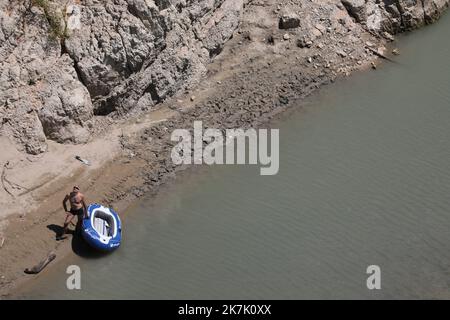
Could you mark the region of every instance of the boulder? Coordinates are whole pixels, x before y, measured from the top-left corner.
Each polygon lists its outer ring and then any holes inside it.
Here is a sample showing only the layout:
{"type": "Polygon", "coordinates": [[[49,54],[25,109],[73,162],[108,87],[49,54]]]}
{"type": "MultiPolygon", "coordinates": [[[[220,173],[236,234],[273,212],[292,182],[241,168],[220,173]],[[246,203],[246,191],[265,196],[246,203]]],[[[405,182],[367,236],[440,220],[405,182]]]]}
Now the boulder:
{"type": "Polygon", "coordinates": [[[394,34],[404,31],[415,29],[436,20],[449,5],[450,1],[446,0],[407,1],[379,0],[340,0],[350,16],[358,22],[366,26],[370,31],[378,33],[387,32],[394,34]]]}
{"type": "Polygon", "coordinates": [[[297,14],[290,12],[292,13],[285,13],[280,16],[279,21],[279,29],[289,29],[298,28],[300,25],[300,18],[297,14]]]}
{"type": "Polygon", "coordinates": [[[37,116],[34,112],[28,114],[23,116],[22,121],[18,125],[21,134],[19,139],[21,139],[27,153],[34,155],[36,155],[47,151],[47,147],[46,137],[44,134],[42,125],[37,116]]]}
{"type": "Polygon", "coordinates": [[[84,143],[88,141],[89,137],[89,132],[87,126],[93,115],[93,110],[89,95],[86,88],[72,83],[60,89],[53,89],[43,101],[43,106],[39,112],[39,118],[42,124],[43,130],[48,138],[61,143],[84,143]]]}
{"type": "Polygon", "coordinates": [[[299,48],[310,48],[312,46],[313,42],[313,41],[308,38],[309,37],[303,36],[297,40],[297,43],[296,43],[299,48]]]}
{"type": "Polygon", "coordinates": [[[366,8],[367,10],[366,4],[366,0],[342,0],[342,3],[345,8],[348,12],[357,22],[361,22],[366,20],[367,19],[366,8]]]}

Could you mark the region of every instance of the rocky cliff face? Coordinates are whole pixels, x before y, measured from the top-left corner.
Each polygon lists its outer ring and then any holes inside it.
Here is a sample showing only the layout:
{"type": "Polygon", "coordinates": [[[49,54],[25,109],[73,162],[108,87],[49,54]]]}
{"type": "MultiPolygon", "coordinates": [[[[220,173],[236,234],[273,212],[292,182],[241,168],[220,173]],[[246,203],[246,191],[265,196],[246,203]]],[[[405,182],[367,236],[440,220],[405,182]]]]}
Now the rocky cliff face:
{"type": "Polygon", "coordinates": [[[449,0],[342,0],[343,4],[351,16],[358,22],[366,26],[368,30],[378,33],[382,32],[386,32],[393,34],[418,28],[426,24],[432,23],[439,18],[441,14],[449,5],[449,0]]]}
{"type": "Polygon", "coordinates": [[[94,114],[104,115],[113,112],[122,114],[134,109],[146,109],[198,80],[205,71],[205,66],[213,56],[219,53],[223,45],[232,35],[238,25],[243,6],[243,0],[170,1],[166,0],[153,1],[131,0],[124,0],[105,5],[103,1],[87,1],[81,12],[81,28],[65,41],[67,53],[73,58],[82,82],[88,89],[94,102],[94,114]]]}
{"type": "MultiPolygon", "coordinates": [[[[250,0],[69,0],[0,0],[0,134],[13,138],[17,142],[18,148],[32,154],[46,152],[48,139],[63,143],[84,143],[89,139],[99,117],[120,117],[146,110],[181,90],[185,90],[198,82],[205,73],[207,64],[218,54],[238,26],[245,6],[250,0]]],[[[329,5],[344,6],[350,16],[372,33],[384,36],[415,28],[436,20],[449,4],[448,0],[324,0],[329,5]]],[[[280,28],[301,28],[302,17],[282,9],[284,16],[280,20],[280,28]]],[[[289,8],[289,4],[301,5],[299,1],[266,0],[271,3],[279,3],[281,8],[289,8]]]]}
{"type": "Polygon", "coordinates": [[[1,134],[13,137],[26,152],[36,154],[47,151],[47,138],[62,143],[82,143],[87,141],[96,115],[121,115],[150,108],[179,90],[183,90],[199,80],[206,70],[206,66],[212,57],[218,54],[237,26],[244,6],[244,0],[113,0],[60,1],[42,0],[0,0],[0,102],[1,134]]]}

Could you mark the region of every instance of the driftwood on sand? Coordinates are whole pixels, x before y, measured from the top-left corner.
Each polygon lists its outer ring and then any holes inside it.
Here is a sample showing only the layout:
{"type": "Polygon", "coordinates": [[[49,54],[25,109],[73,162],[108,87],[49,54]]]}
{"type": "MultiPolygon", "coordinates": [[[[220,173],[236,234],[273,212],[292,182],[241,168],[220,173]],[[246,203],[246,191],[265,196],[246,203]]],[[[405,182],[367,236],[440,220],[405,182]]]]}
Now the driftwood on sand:
{"type": "Polygon", "coordinates": [[[52,261],[56,258],[56,254],[54,252],[50,252],[47,257],[40,262],[36,265],[31,268],[27,268],[24,272],[28,274],[36,274],[40,272],[52,261]]]}
{"type": "Polygon", "coordinates": [[[9,161],[8,161],[4,164],[1,176],[1,181],[3,188],[10,196],[14,198],[14,196],[8,189],[5,184],[6,173],[6,169],[9,164],[9,161]]]}
{"type": "Polygon", "coordinates": [[[395,63],[397,61],[395,61],[381,53],[374,49],[369,47],[370,46],[366,46],[367,49],[377,56],[385,60],[395,63]]]}
{"type": "Polygon", "coordinates": [[[13,198],[15,198],[15,195],[11,192],[7,186],[8,184],[10,188],[15,189],[21,190],[25,190],[25,192],[22,192],[19,196],[24,194],[30,192],[31,190],[16,183],[9,180],[6,176],[6,171],[9,167],[10,166],[10,162],[8,161],[4,164],[1,176],[1,182],[4,190],[13,198]]]}

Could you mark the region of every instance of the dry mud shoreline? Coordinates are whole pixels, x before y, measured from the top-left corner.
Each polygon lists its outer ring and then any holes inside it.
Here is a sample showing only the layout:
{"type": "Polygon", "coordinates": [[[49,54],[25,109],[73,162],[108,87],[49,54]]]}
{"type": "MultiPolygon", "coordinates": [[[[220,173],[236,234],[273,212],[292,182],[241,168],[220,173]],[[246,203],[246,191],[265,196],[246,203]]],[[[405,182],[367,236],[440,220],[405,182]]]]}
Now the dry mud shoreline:
{"type": "MultiPolygon", "coordinates": [[[[6,163],[13,152],[1,157],[5,177],[19,185],[36,186],[25,190],[14,189],[14,198],[4,195],[6,203],[10,203],[8,216],[0,220],[0,297],[7,298],[28,279],[34,277],[23,273],[25,268],[33,266],[51,251],[55,252],[59,261],[73,252],[70,239],[60,242],[55,242],[55,234],[64,219],[61,201],[73,184],[79,184],[90,202],[102,202],[122,212],[139,197],[156,193],[159,186],[176,177],[177,173],[190,167],[173,165],[170,154],[175,142],[169,141],[173,129],[192,128],[194,120],[202,120],[204,126],[218,129],[260,127],[265,125],[278,114],[291,107],[300,107],[302,99],[321,87],[355,71],[373,68],[381,62],[379,54],[392,57],[391,51],[395,46],[391,34],[386,32],[375,33],[367,29],[368,18],[358,10],[352,13],[349,6],[359,1],[332,1],[310,1],[301,3],[294,1],[249,1],[243,10],[239,25],[220,52],[206,68],[206,75],[194,85],[184,88],[148,110],[121,117],[117,114],[100,120],[91,140],[83,145],[62,146],[50,143],[48,152],[43,156],[16,155],[23,160],[6,163]],[[87,167],[73,159],[76,154],[92,161],[93,166],[87,167]],[[287,24],[293,23],[294,28],[283,27],[280,18],[284,16],[287,24]],[[62,173],[55,176],[48,176],[52,169],[62,173]]],[[[437,16],[422,23],[431,23],[437,16]]],[[[44,272],[51,272],[51,264],[44,272]]],[[[392,33],[403,30],[393,28],[392,33]]]]}

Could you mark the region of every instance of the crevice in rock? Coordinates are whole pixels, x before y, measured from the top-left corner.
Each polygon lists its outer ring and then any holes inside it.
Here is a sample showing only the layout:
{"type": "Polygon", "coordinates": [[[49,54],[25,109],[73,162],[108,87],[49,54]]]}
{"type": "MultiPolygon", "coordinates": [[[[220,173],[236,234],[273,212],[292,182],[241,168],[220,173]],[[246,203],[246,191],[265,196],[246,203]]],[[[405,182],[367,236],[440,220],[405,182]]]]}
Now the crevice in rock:
{"type": "Polygon", "coordinates": [[[90,93],[89,88],[82,75],[82,73],[80,69],[76,60],[72,57],[67,49],[64,39],[61,39],[61,57],[63,54],[67,54],[69,56],[73,63],[73,67],[77,76],[78,81],[86,88],[90,95],[90,93]]]}
{"type": "Polygon", "coordinates": [[[158,95],[155,84],[152,82],[151,82],[144,91],[144,95],[146,93],[150,93],[151,98],[154,103],[157,104],[161,102],[162,102],[162,98],[158,95]]]}
{"type": "Polygon", "coordinates": [[[124,41],[123,36],[120,31],[119,28],[120,22],[122,18],[123,17],[120,17],[116,27],[116,32],[119,36],[121,40],[122,46],[125,53],[125,62],[126,72],[125,77],[127,78],[132,74],[134,73],[133,69],[130,65],[128,58],[129,56],[127,48],[124,41]]]}
{"type": "Polygon", "coordinates": [[[158,25],[162,32],[161,39],[165,39],[167,35],[168,32],[172,29],[171,26],[166,26],[167,28],[166,29],[163,27],[165,24],[164,18],[161,17],[160,12],[162,9],[158,7],[158,16],[156,17],[156,21],[152,21],[150,18],[152,17],[146,17],[149,19],[145,20],[144,20],[136,7],[130,4],[128,4],[127,9],[128,12],[133,16],[140,20],[143,25],[147,28],[150,29],[154,29],[156,23],[158,25]]]}
{"type": "MultiPolygon", "coordinates": [[[[211,60],[213,58],[220,54],[223,50],[223,46],[218,46],[218,47],[211,49],[209,49],[209,56],[211,60]]],[[[232,35],[228,41],[232,39],[233,36],[232,35]]]]}
{"type": "Polygon", "coordinates": [[[61,49],[60,56],[65,55],[63,54],[68,54],[70,56],[66,46],[65,41],[64,39],[60,39],[60,43],[61,49]]]}
{"type": "Polygon", "coordinates": [[[431,22],[429,18],[426,14],[425,4],[425,0],[420,0],[421,2],[423,14],[423,19],[425,24],[430,24],[431,22]]]}
{"type": "Polygon", "coordinates": [[[341,0],[341,3],[347,12],[347,14],[357,22],[360,23],[359,18],[353,11],[351,6],[347,1],[343,0],[341,0]]]}
{"type": "Polygon", "coordinates": [[[171,4],[170,1],[164,0],[154,0],[155,3],[159,10],[163,10],[168,8],[171,4]]]}
{"type": "Polygon", "coordinates": [[[404,12],[399,0],[396,0],[395,3],[396,6],[398,11],[399,11],[400,19],[400,29],[402,30],[394,30],[395,32],[402,31],[406,29],[406,27],[403,15],[404,15],[404,12]]]}
{"type": "MultiPolygon", "coordinates": [[[[126,77],[136,72],[138,72],[144,69],[153,62],[160,53],[165,50],[166,46],[165,39],[167,38],[167,34],[172,30],[172,26],[166,26],[163,18],[160,16],[157,17],[156,21],[147,20],[143,20],[138,10],[132,5],[128,3],[127,11],[133,16],[140,20],[144,27],[148,29],[149,31],[156,28],[161,30],[161,34],[154,39],[154,47],[152,51],[146,59],[138,66],[134,68],[126,61],[127,69],[129,73],[126,77]]],[[[116,31],[121,38],[123,48],[128,58],[128,53],[124,43],[123,35],[119,31],[119,22],[117,25],[116,31]]],[[[157,4],[159,11],[162,10],[158,4],[157,4]]]]}
{"type": "MultiPolygon", "coordinates": [[[[155,62],[156,58],[154,59],[148,59],[144,60],[139,70],[139,72],[140,72],[147,69],[149,67],[155,62]]],[[[167,48],[167,44],[165,43],[163,43],[161,48],[160,49],[159,54],[161,54],[167,48]]]]}
{"type": "Polygon", "coordinates": [[[73,66],[75,71],[77,75],[77,78],[82,85],[86,88],[90,95],[90,92],[88,86],[83,78],[82,74],[77,62],[76,61],[72,59],[73,61],[73,66]]]}
{"type": "Polygon", "coordinates": [[[176,6],[175,6],[178,13],[181,14],[183,10],[183,7],[182,3],[177,3],[176,6]]]}
{"type": "Polygon", "coordinates": [[[97,100],[93,103],[94,107],[94,111],[93,109],[94,116],[106,116],[117,110],[116,109],[113,103],[110,103],[109,99],[102,97],[101,99],[97,100]]]}

